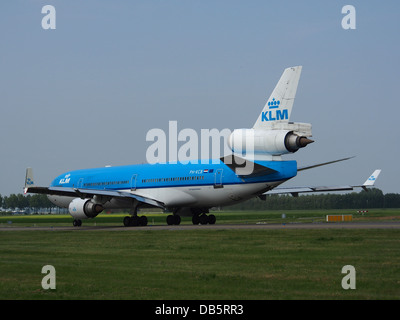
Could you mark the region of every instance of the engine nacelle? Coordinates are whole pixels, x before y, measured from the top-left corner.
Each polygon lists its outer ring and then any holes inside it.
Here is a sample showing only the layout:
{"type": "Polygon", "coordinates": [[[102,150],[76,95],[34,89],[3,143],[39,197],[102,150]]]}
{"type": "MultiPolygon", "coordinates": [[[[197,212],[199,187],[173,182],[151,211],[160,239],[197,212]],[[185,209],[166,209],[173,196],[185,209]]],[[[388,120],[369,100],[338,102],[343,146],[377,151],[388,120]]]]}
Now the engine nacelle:
{"type": "Polygon", "coordinates": [[[69,214],[76,219],[84,219],[93,218],[95,217],[104,210],[103,206],[100,204],[93,203],[91,199],[87,199],[75,198],[69,205],[69,214]]]}
{"type": "Polygon", "coordinates": [[[228,143],[233,152],[240,153],[266,154],[271,155],[279,155],[296,152],[299,148],[303,148],[314,141],[304,136],[300,136],[288,130],[274,130],[252,129],[235,129],[229,137],[228,143]]]}

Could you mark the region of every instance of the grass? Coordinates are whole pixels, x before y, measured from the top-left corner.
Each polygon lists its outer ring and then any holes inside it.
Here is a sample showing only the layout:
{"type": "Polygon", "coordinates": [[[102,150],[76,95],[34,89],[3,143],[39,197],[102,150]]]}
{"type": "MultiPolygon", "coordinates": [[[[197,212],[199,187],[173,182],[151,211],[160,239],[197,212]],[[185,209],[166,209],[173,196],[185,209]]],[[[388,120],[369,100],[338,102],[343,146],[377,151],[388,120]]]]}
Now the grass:
{"type": "Polygon", "coordinates": [[[27,231],[0,232],[0,299],[189,299],[348,299],[400,299],[400,229],[382,230],[377,229],[363,230],[303,230],[299,229],[259,230],[172,230],[112,231],[27,231]],[[44,290],[41,286],[42,277],[41,268],[48,263],[56,268],[56,290],[44,290]],[[356,290],[344,290],[341,286],[343,265],[353,265],[356,270],[356,290]]]}
{"type": "MultiPolygon", "coordinates": [[[[380,220],[385,221],[400,220],[400,209],[370,209],[368,213],[363,214],[357,213],[357,210],[286,210],[264,211],[212,211],[211,213],[215,214],[217,218],[217,223],[223,224],[272,223],[287,223],[310,222],[325,222],[327,214],[353,214],[353,221],[373,221],[380,220]],[[282,218],[282,214],[286,214],[286,218],[282,218]]],[[[36,226],[71,226],[73,218],[69,215],[22,215],[20,216],[0,216],[0,227],[25,226],[33,227],[36,226]]],[[[87,220],[83,220],[83,225],[89,226],[100,225],[104,226],[109,225],[122,225],[123,218],[128,213],[120,214],[101,214],[94,219],[87,220]]],[[[138,215],[147,215],[149,225],[165,225],[167,214],[159,213],[155,213],[143,211],[138,215]]],[[[182,224],[191,224],[191,217],[182,217],[182,224]]]]}

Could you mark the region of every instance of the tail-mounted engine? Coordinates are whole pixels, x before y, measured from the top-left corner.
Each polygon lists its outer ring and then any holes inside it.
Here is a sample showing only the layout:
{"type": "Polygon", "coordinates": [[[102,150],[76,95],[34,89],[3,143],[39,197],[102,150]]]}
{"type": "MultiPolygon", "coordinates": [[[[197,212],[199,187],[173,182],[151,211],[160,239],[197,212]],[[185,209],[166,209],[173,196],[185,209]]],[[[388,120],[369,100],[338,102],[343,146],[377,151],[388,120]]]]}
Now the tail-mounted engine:
{"type": "Polygon", "coordinates": [[[76,219],[84,219],[93,218],[95,217],[104,210],[103,206],[100,204],[93,203],[91,199],[87,199],[75,198],[69,205],[69,214],[76,219]]]}
{"type": "Polygon", "coordinates": [[[303,148],[314,141],[307,138],[307,136],[311,136],[311,125],[296,123],[288,123],[284,124],[280,124],[282,128],[272,128],[268,130],[264,129],[237,129],[233,131],[228,140],[229,147],[236,153],[248,153],[272,155],[275,155],[273,156],[297,152],[298,149],[303,148]],[[301,125],[301,130],[296,130],[300,127],[301,125]]]}

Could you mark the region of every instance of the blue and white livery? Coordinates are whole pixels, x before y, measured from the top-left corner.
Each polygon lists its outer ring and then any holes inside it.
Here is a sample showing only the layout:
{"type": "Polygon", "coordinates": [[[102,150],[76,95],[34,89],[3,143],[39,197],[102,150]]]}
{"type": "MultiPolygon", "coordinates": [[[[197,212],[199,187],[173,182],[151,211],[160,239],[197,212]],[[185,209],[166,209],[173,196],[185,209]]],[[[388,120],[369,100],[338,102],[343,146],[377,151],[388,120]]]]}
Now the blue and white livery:
{"type": "Polygon", "coordinates": [[[227,141],[233,153],[218,159],[179,163],[147,164],[97,168],[72,171],[61,174],[52,181],[49,187],[39,187],[34,185],[32,169],[27,169],[25,183],[25,193],[35,193],[46,194],[55,205],[67,208],[74,219],[73,226],[80,226],[83,219],[93,218],[106,209],[128,209],[132,215],[124,218],[123,222],[125,226],[147,226],[147,217],[138,215],[138,209],[145,207],[158,207],[169,213],[166,223],[179,225],[181,215],[191,215],[193,224],[214,224],[217,218],[208,212],[210,208],[235,204],[258,196],[262,198],[269,193],[290,193],[294,195],[303,192],[311,192],[337,190],[350,190],[354,187],[363,187],[372,186],[381,170],[376,170],[362,186],[322,187],[306,187],[283,189],[274,189],[279,185],[296,176],[298,171],[348,159],[337,160],[298,169],[297,161],[283,161],[282,155],[295,152],[311,143],[311,124],[289,122],[302,67],[298,66],[285,69],[279,81],[252,128],[234,130],[227,141]]]}

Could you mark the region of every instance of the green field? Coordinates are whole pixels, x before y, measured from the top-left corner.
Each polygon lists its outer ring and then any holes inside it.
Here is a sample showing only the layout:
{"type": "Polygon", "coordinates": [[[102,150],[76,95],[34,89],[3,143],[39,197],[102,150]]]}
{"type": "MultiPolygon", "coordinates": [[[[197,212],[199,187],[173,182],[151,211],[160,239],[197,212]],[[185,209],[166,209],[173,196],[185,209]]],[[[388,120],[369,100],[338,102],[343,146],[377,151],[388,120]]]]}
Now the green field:
{"type": "MultiPolygon", "coordinates": [[[[175,229],[166,230],[104,231],[0,231],[0,299],[217,299],[400,299],[400,229],[389,230],[371,229],[367,230],[349,229],[310,230],[294,229],[264,230],[195,230],[175,229]],[[42,277],[41,270],[44,265],[53,265],[56,270],[56,290],[44,290],[41,286],[42,277]],[[344,290],[340,284],[345,275],[340,272],[344,265],[353,265],[356,270],[356,290],[344,290]]],[[[317,219],[319,212],[291,212],[286,213],[287,219],[281,219],[281,212],[267,214],[259,212],[249,213],[245,218],[243,213],[222,213],[217,216],[219,223],[255,223],[261,219],[270,223],[317,219]]],[[[45,225],[70,225],[71,219],[64,216],[23,216],[19,217],[1,217],[2,228],[28,224],[45,225]]],[[[371,213],[369,219],[389,220],[398,219],[395,211],[371,213]]],[[[95,223],[102,224],[120,225],[122,216],[110,215],[95,223]]],[[[154,215],[154,224],[165,224],[165,216],[154,215]]],[[[190,223],[190,218],[184,218],[184,223],[190,223]]],[[[149,214],[149,226],[153,220],[149,214]]]]}
{"type": "MultiPolygon", "coordinates": [[[[352,214],[354,221],[387,221],[400,220],[400,209],[370,209],[366,214],[357,213],[357,210],[335,210],[286,210],[264,211],[213,211],[209,212],[216,215],[218,224],[239,224],[270,223],[293,223],[316,222],[325,222],[327,214],[352,214]],[[287,218],[281,218],[284,213],[287,218]]],[[[42,226],[72,226],[73,218],[69,215],[42,215],[0,216],[0,227],[25,226],[29,227],[42,226]]],[[[121,226],[123,218],[128,214],[101,214],[94,219],[83,220],[83,226],[121,226]]],[[[138,215],[147,215],[149,225],[165,225],[167,214],[142,211],[138,215]]],[[[182,224],[192,224],[191,217],[182,217],[182,224]]]]}

